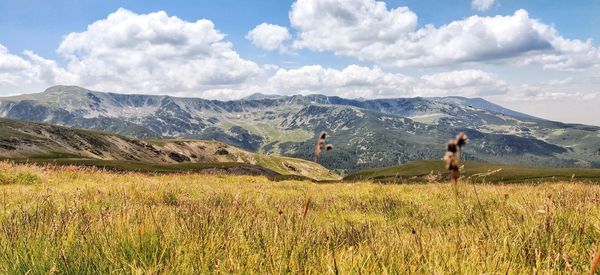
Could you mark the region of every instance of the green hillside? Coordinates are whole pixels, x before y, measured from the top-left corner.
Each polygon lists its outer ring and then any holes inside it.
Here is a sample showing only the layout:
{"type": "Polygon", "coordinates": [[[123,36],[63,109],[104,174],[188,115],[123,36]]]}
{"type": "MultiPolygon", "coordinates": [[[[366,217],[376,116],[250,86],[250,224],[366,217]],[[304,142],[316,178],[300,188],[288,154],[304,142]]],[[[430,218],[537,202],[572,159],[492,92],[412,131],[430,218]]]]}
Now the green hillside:
{"type": "MultiPolygon", "coordinates": [[[[541,181],[548,182],[556,181],[573,180],[595,182],[600,182],[600,169],[586,168],[536,168],[524,166],[464,161],[463,179],[472,182],[503,183],[537,183],[541,181]]],[[[385,183],[408,182],[441,182],[448,181],[448,173],[444,168],[443,162],[439,160],[425,160],[421,161],[414,161],[398,166],[362,170],[344,177],[344,181],[351,181],[366,180],[385,183]]]]}

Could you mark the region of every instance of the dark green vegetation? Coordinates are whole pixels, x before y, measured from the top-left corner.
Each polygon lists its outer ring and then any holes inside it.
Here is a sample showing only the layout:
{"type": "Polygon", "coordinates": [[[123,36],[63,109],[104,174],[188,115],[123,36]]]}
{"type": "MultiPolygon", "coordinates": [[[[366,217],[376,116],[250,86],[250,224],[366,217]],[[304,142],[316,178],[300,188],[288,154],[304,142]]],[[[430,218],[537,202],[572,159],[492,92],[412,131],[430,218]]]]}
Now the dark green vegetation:
{"type": "Polygon", "coordinates": [[[48,122],[54,124],[112,132],[144,139],[204,139],[221,141],[251,151],[311,160],[316,135],[322,131],[328,131],[328,141],[333,144],[335,149],[322,155],[319,161],[327,168],[352,172],[366,168],[390,166],[414,160],[442,158],[443,145],[460,131],[466,132],[471,141],[462,157],[475,161],[512,163],[536,166],[567,167],[600,167],[600,127],[559,123],[536,118],[500,107],[484,100],[458,97],[432,98],[408,98],[365,100],[353,100],[320,95],[298,96],[252,96],[242,100],[224,101],[144,95],[129,95],[97,92],[70,86],[57,86],[47,89],[44,93],[5,98],[0,98],[0,116],[23,120],[48,122]]]}
{"type": "Polygon", "coordinates": [[[20,163],[29,162],[44,164],[75,165],[94,166],[113,170],[151,172],[219,171],[231,174],[265,175],[274,178],[307,178],[315,180],[336,180],[340,177],[317,164],[305,160],[252,153],[220,142],[195,140],[164,140],[148,142],[119,135],[75,129],[39,123],[0,119],[0,159],[10,159],[20,163]]]}
{"type": "Polygon", "coordinates": [[[37,174],[26,171],[21,171],[14,173],[9,173],[4,171],[0,171],[0,185],[10,185],[14,184],[19,185],[27,185],[38,184],[42,182],[40,177],[37,174]]]}
{"type": "MultiPolygon", "coordinates": [[[[544,168],[528,167],[515,165],[497,164],[466,161],[461,164],[464,168],[462,175],[464,181],[482,183],[533,183],[550,182],[571,181],[600,183],[600,169],[587,168],[544,168]]],[[[345,181],[370,181],[386,183],[435,182],[439,182],[448,181],[448,173],[445,169],[442,161],[428,160],[430,161],[416,161],[397,166],[381,168],[367,169],[349,175],[344,178],[345,181]]]]}

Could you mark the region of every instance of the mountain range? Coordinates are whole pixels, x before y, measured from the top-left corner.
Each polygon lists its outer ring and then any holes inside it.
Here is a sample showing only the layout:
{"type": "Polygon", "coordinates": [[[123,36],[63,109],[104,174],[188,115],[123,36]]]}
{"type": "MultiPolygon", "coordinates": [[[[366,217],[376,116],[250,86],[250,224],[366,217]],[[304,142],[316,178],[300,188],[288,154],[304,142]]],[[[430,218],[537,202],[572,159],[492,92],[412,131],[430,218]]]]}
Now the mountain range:
{"type": "Polygon", "coordinates": [[[346,172],[367,168],[389,166],[422,159],[439,159],[443,155],[445,143],[459,132],[465,132],[470,140],[463,154],[466,159],[487,162],[524,164],[531,166],[566,167],[600,167],[600,127],[551,121],[510,110],[479,98],[454,97],[373,99],[347,99],[334,96],[314,95],[279,96],[256,94],[239,100],[225,101],[152,95],[123,94],[98,92],[75,86],[53,86],[41,93],[0,98],[0,117],[102,131],[143,139],[200,139],[221,141],[249,151],[306,159],[311,159],[316,136],[322,131],[328,132],[328,142],[334,144],[334,150],[322,154],[319,162],[328,168],[346,172]]]}

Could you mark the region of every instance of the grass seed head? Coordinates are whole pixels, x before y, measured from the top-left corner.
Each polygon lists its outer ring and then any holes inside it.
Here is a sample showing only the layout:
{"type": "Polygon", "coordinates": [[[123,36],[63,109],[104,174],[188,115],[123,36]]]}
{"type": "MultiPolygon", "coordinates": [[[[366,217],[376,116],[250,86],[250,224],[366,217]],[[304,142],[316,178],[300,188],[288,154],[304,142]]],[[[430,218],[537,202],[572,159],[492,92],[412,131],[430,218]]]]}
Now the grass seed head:
{"type": "Polygon", "coordinates": [[[456,182],[460,177],[460,153],[461,149],[467,142],[467,136],[462,132],[457,135],[455,139],[448,142],[446,146],[446,152],[443,159],[444,160],[446,169],[451,171],[451,178],[456,182]]]}
{"type": "Polygon", "coordinates": [[[325,132],[321,132],[316,142],[314,151],[313,156],[313,162],[317,162],[320,155],[323,150],[327,151],[331,151],[333,149],[333,145],[331,144],[326,144],[325,138],[327,137],[327,133],[325,132]]]}
{"type": "Polygon", "coordinates": [[[456,138],[455,143],[459,148],[463,147],[467,142],[467,135],[462,132],[458,134],[456,138]]]}
{"type": "Polygon", "coordinates": [[[458,146],[453,142],[455,141],[451,141],[447,144],[446,148],[447,146],[447,151],[453,153],[459,152],[458,151],[458,146]]]}

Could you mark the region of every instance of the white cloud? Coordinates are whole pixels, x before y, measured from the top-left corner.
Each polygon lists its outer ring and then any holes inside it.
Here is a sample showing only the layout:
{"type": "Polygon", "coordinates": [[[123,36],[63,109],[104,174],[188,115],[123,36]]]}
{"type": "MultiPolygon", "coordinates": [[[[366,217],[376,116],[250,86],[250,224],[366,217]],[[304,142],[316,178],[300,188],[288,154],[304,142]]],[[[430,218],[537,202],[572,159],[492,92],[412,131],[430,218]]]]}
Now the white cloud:
{"type": "Polygon", "coordinates": [[[454,71],[444,72],[435,74],[425,75],[420,78],[425,81],[422,86],[423,90],[439,95],[451,95],[474,96],[485,96],[501,94],[505,94],[508,90],[508,86],[506,82],[487,72],[476,70],[458,70],[454,71]]]}
{"type": "Polygon", "coordinates": [[[472,0],[471,2],[471,6],[475,9],[479,11],[485,11],[489,9],[494,5],[495,1],[496,0],[472,0]]]}
{"type": "MultiPolygon", "coordinates": [[[[190,94],[194,91],[226,90],[245,82],[260,73],[260,67],[253,62],[242,58],[232,48],[231,42],[223,41],[225,35],[216,30],[212,22],[204,19],[193,22],[187,22],[161,11],[147,14],[137,14],[121,8],[104,19],[95,22],[88,26],[86,31],[67,35],[56,51],[68,60],[68,71],[79,76],[79,84],[90,88],[134,92],[168,92],[177,93],[186,92],[190,94]]],[[[199,92],[196,96],[203,96],[199,92]]]]}
{"type": "Polygon", "coordinates": [[[556,30],[552,29],[551,32],[554,33],[554,38],[551,42],[554,52],[546,52],[528,56],[520,61],[524,64],[542,64],[544,69],[553,69],[571,71],[593,68],[600,68],[600,48],[594,47],[591,39],[584,41],[573,39],[568,39],[561,37],[556,34],[556,30]]]}
{"type": "Polygon", "coordinates": [[[321,51],[333,51],[337,54],[358,57],[362,59],[372,59],[371,55],[378,54],[370,51],[381,49],[414,30],[417,24],[417,16],[411,11],[405,7],[388,10],[385,3],[372,0],[299,0],[293,4],[290,14],[290,21],[293,27],[299,30],[299,40],[295,41],[295,47],[306,48],[321,51]]]}
{"type": "Polygon", "coordinates": [[[62,68],[54,61],[43,58],[30,51],[25,51],[23,57],[9,53],[5,47],[0,44],[0,94],[10,94],[21,92],[37,92],[51,85],[62,84],[74,84],[97,90],[145,93],[165,93],[183,96],[213,97],[225,99],[237,98],[247,94],[246,90],[256,78],[264,77],[265,69],[251,61],[241,58],[229,42],[224,40],[224,34],[216,30],[212,22],[204,19],[193,22],[187,22],[161,11],[147,14],[137,14],[124,9],[120,9],[103,19],[90,24],[84,32],[67,34],[56,51],[67,60],[67,68],[62,68]]]}
{"type": "Polygon", "coordinates": [[[280,68],[268,82],[268,86],[263,91],[288,94],[302,94],[319,93],[357,99],[358,97],[371,98],[429,96],[447,96],[451,95],[480,96],[496,95],[506,93],[508,89],[508,84],[489,73],[477,70],[464,70],[425,75],[420,78],[416,78],[397,73],[384,72],[378,67],[369,68],[356,65],[352,65],[340,70],[315,65],[288,70],[280,68]]]}
{"type": "MultiPolygon", "coordinates": [[[[217,99],[236,99],[255,92],[263,92],[281,94],[301,94],[318,93],[353,98],[361,97],[368,98],[423,96],[468,95],[478,96],[499,92],[504,84],[492,75],[481,71],[474,70],[454,71],[436,74],[425,75],[420,78],[416,78],[397,73],[384,72],[380,67],[367,67],[355,65],[350,65],[341,70],[323,67],[319,65],[305,66],[295,69],[284,69],[268,64],[261,67],[256,81],[247,81],[231,85],[209,85],[207,89],[199,90],[200,94],[188,91],[168,91],[169,94],[177,96],[198,96],[217,99]]],[[[9,79],[12,85],[17,85],[21,82],[35,80],[50,86],[58,81],[67,81],[62,83],[70,84],[84,81],[60,68],[52,61],[44,59],[30,52],[26,53],[28,60],[8,53],[4,47],[0,47],[0,79],[0,83],[9,79]],[[10,78],[3,77],[5,72],[9,72],[10,78]],[[14,72],[23,72],[18,75],[14,72]]],[[[110,79],[109,84],[115,85],[116,89],[128,92],[136,92],[130,89],[131,81],[142,79],[128,71],[136,68],[126,67],[123,72],[133,79],[127,80],[108,74],[90,74],[82,76],[97,82],[101,85],[105,85],[101,79],[110,79]]],[[[159,83],[168,80],[157,74],[155,81],[159,83]]],[[[162,94],[165,90],[157,90],[162,94]]],[[[106,88],[93,88],[102,90],[106,88]]],[[[114,69],[120,70],[118,66],[114,69]]]]}
{"type": "Polygon", "coordinates": [[[288,94],[302,94],[319,93],[352,98],[363,97],[367,98],[380,97],[397,97],[411,95],[413,86],[413,80],[409,77],[403,75],[383,72],[379,67],[371,68],[351,65],[341,70],[326,68],[319,65],[313,65],[290,70],[280,69],[268,80],[268,89],[273,92],[288,94]]]}
{"type": "MultiPolygon", "coordinates": [[[[360,97],[368,98],[460,95],[464,96],[507,97],[514,101],[557,99],[576,96],[589,98],[596,96],[597,89],[591,90],[598,79],[592,81],[573,74],[575,77],[530,84],[509,84],[493,74],[479,70],[465,69],[443,72],[443,68],[429,68],[419,72],[423,75],[410,76],[383,70],[382,66],[429,66],[453,64],[463,62],[494,62],[500,67],[509,62],[524,64],[542,64],[545,68],[567,70],[597,66],[600,54],[590,41],[571,40],[561,37],[554,28],[529,18],[527,12],[521,10],[510,16],[482,17],[474,16],[439,27],[427,26],[417,29],[417,16],[406,8],[388,9],[384,3],[372,0],[361,1],[349,0],[300,0],[293,5],[290,17],[293,27],[299,31],[293,47],[332,52],[374,62],[370,67],[353,65],[340,69],[327,68],[319,65],[287,69],[268,64],[260,66],[239,56],[221,32],[208,20],[188,22],[161,12],[138,14],[121,9],[92,24],[83,32],[68,34],[56,51],[67,59],[67,67],[63,68],[55,62],[26,51],[19,55],[11,53],[0,44],[0,94],[40,91],[53,84],[74,84],[97,90],[108,91],[169,94],[179,96],[193,96],[217,99],[236,99],[254,92],[286,94],[307,93],[321,93],[353,98],[360,97]]],[[[259,47],[283,51],[292,40],[287,28],[262,23],[247,34],[248,38],[259,47]]],[[[471,64],[465,64],[460,68],[469,68],[471,64]]],[[[598,71],[591,69],[589,75],[598,71]]]]}
{"type": "Polygon", "coordinates": [[[436,74],[426,75],[421,77],[432,85],[432,86],[440,88],[453,88],[466,86],[470,86],[487,85],[496,83],[497,79],[489,73],[478,70],[462,70],[458,71],[445,72],[436,74]]]}
{"type": "Polygon", "coordinates": [[[501,100],[509,102],[513,101],[522,102],[545,101],[552,101],[569,99],[592,100],[598,97],[599,93],[584,87],[575,88],[571,85],[575,82],[572,78],[565,78],[567,79],[554,80],[550,80],[538,83],[514,85],[511,86],[507,97],[502,98],[501,100]]]}
{"type": "Polygon", "coordinates": [[[284,44],[284,42],[290,40],[292,37],[287,28],[282,26],[265,23],[262,23],[253,29],[246,34],[246,39],[250,40],[254,45],[260,48],[268,50],[275,50],[286,51],[287,48],[284,44]]]}
{"type": "Polygon", "coordinates": [[[473,16],[438,27],[428,25],[417,29],[417,16],[405,6],[389,10],[384,2],[372,0],[299,0],[293,4],[290,14],[290,20],[292,27],[298,30],[298,38],[294,43],[295,48],[305,48],[317,51],[330,51],[337,55],[348,56],[386,66],[435,66],[471,62],[498,62],[528,64],[542,64],[545,68],[560,69],[576,69],[600,65],[600,51],[592,45],[591,41],[570,40],[562,37],[553,27],[530,18],[526,10],[518,10],[512,15],[488,17],[473,16]]]}
{"type": "Polygon", "coordinates": [[[553,86],[570,84],[574,82],[575,81],[573,77],[566,77],[568,78],[560,79],[554,79],[546,81],[543,83],[542,84],[546,86],[553,86]]]}
{"type": "Polygon", "coordinates": [[[43,87],[56,83],[68,83],[74,81],[75,76],[67,72],[61,68],[53,61],[45,59],[29,51],[24,51],[24,57],[10,53],[6,47],[0,44],[0,94],[12,94],[16,92],[31,92],[43,87]],[[15,91],[16,86],[19,90],[15,91]]]}

